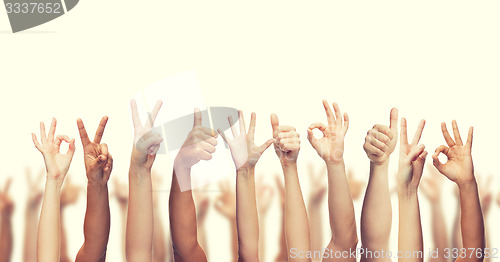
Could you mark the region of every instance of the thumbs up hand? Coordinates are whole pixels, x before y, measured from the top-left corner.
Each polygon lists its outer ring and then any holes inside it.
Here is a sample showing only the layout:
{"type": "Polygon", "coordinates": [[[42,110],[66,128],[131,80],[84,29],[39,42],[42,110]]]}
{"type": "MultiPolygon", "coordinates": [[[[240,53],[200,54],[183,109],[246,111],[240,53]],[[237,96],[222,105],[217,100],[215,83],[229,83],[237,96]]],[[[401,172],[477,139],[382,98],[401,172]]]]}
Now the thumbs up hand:
{"type": "Polygon", "coordinates": [[[202,126],[202,115],[200,111],[196,107],[194,115],[194,124],[192,129],[178,153],[174,163],[175,168],[189,169],[201,160],[208,160],[212,159],[212,154],[215,152],[217,143],[216,138],[218,134],[211,129],[202,126]]]}
{"type": "Polygon", "coordinates": [[[271,123],[273,131],[273,139],[275,140],[274,145],[275,151],[279,158],[282,165],[296,164],[297,159],[300,148],[300,141],[299,134],[294,127],[288,126],[280,126],[278,118],[276,114],[271,114],[271,123]]]}
{"type": "Polygon", "coordinates": [[[377,124],[370,130],[369,130],[365,139],[364,149],[367,155],[371,162],[378,165],[384,164],[388,160],[390,155],[394,150],[397,143],[397,138],[398,132],[397,128],[398,116],[398,111],[396,108],[392,108],[390,115],[390,127],[383,125],[377,124]]]}

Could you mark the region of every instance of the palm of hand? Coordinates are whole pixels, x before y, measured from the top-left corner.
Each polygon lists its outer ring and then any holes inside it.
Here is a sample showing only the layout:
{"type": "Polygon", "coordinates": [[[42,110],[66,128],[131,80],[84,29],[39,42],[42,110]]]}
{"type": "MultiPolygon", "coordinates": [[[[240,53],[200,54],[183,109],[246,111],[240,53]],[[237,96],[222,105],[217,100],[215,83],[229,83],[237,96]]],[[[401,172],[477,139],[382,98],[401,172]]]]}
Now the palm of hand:
{"type": "Polygon", "coordinates": [[[47,167],[46,165],[48,176],[53,175],[55,179],[61,176],[65,176],[69,169],[72,159],[72,155],[66,154],[61,154],[59,151],[59,146],[52,142],[47,142],[42,145],[41,153],[46,161],[47,167]]]}
{"type": "Polygon", "coordinates": [[[96,143],[92,142],[84,147],[84,157],[85,167],[87,171],[87,177],[89,181],[96,181],[100,182],[105,183],[109,180],[109,176],[105,176],[104,168],[106,164],[107,158],[103,164],[93,164],[100,162],[99,156],[104,155],[100,145],[96,143]]]}
{"type": "Polygon", "coordinates": [[[317,140],[317,144],[316,149],[319,156],[328,161],[334,161],[342,157],[344,149],[344,138],[345,134],[343,132],[342,128],[336,125],[329,125],[324,132],[325,136],[317,140]]]}

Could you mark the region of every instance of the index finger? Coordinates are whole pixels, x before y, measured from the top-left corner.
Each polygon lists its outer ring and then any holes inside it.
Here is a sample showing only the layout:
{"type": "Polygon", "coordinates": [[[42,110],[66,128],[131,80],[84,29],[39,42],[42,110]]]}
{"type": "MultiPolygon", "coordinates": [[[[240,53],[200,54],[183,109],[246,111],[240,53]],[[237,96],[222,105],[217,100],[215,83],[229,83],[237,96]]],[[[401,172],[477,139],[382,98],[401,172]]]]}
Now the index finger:
{"type": "Polygon", "coordinates": [[[135,100],[133,98],[130,102],[132,115],[132,119],[134,127],[134,128],[138,127],[142,125],[140,121],[140,118],[138,114],[137,104],[135,100]]]}
{"type": "Polygon", "coordinates": [[[417,145],[421,137],[423,130],[425,126],[426,121],[425,120],[421,120],[415,134],[413,139],[412,141],[412,145],[417,145]]]}
{"type": "Polygon", "coordinates": [[[398,116],[398,109],[396,108],[392,108],[390,114],[390,128],[393,129],[393,128],[397,128],[398,116]]]}
{"type": "Polygon", "coordinates": [[[9,190],[12,180],[12,179],[13,178],[9,177],[6,182],[5,186],[4,187],[3,194],[7,194],[9,190]]]}
{"type": "Polygon", "coordinates": [[[77,119],[77,124],[79,132],[83,147],[86,147],[90,142],[90,141],[85,128],[82,120],[80,119],[81,118],[77,119]]]}
{"type": "Polygon", "coordinates": [[[401,128],[400,141],[401,145],[406,145],[408,144],[407,133],[407,123],[406,118],[403,117],[401,120],[401,128]]]}
{"type": "Polygon", "coordinates": [[[335,119],[332,111],[327,101],[326,100],[322,100],[323,104],[327,117],[327,120],[329,125],[335,123],[335,119]]]}
{"type": "Polygon", "coordinates": [[[104,116],[101,120],[97,129],[94,140],[95,143],[100,144],[104,131],[106,125],[108,120],[108,117],[106,116],[104,116]]]}

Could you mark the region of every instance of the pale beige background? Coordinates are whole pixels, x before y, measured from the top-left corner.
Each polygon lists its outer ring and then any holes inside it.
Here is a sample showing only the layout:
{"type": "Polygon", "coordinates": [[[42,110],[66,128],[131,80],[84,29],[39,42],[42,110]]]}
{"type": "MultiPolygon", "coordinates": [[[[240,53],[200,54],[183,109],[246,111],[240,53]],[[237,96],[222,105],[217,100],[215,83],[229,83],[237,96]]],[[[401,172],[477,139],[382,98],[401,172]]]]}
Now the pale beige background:
{"type": "MultiPolygon", "coordinates": [[[[309,187],[306,170],[308,162],[323,164],[306,139],[306,127],[312,122],[325,120],[321,99],[339,102],[341,110],[349,112],[351,124],[346,141],[346,161],[359,178],[367,178],[368,161],[362,149],[365,133],[375,123],[388,123],[390,107],[396,106],[408,120],[411,134],[421,117],[428,121],[421,141],[432,151],[443,142],[438,123],[457,119],[463,133],[469,125],[475,125],[474,156],[477,174],[496,174],[492,187],[498,193],[500,183],[496,167],[499,143],[497,114],[500,61],[500,38],[498,32],[500,3],[496,1],[421,1],[412,3],[397,1],[351,1],[343,2],[321,1],[261,1],[245,2],[223,1],[96,1],[84,0],[72,11],[59,19],[23,33],[12,35],[6,14],[0,10],[0,68],[2,139],[0,184],[9,176],[15,177],[11,192],[16,201],[14,261],[21,261],[24,204],[26,191],[24,172],[26,165],[38,170],[43,164],[42,157],[31,143],[30,132],[38,132],[38,121],[49,122],[53,115],[59,120],[58,132],[78,138],[75,120],[81,116],[92,134],[102,114],[110,116],[104,139],[115,158],[114,176],[126,181],[132,137],[128,100],[137,91],[165,77],[191,69],[196,70],[207,104],[213,106],[230,106],[257,113],[257,140],[262,142],[270,136],[269,113],[276,112],[282,123],[296,126],[301,131],[302,145],[299,161],[304,196],[307,202],[309,187]]],[[[209,218],[210,261],[228,261],[229,236],[220,232],[228,227],[226,221],[212,209],[209,218]]],[[[82,196],[77,205],[67,210],[65,223],[68,229],[70,253],[75,255],[83,240],[82,230],[85,200],[82,196]]],[[[112,224],[109,252],[110,261],[120,261],[120,219],[115,201],[111,200],[112,224]]],[[[276,217],[278,204],[276,199],[267,223],[268,258],[274,257],[279,222],[276,217]]],[[[266,152],[258,168],[258,173],[271,183],[273,174],[279,171],[279,164],[273,152],[266,152]]],[[[85,184],[81,147],[78,140],[77,151],[70,172],[74,181],[85,184]]],[[[500,248],[499,225],[491,223],[500,216],[499,206],[494,206],[490,215],[489,230],[492,240],[491,247],[500,248]]],[[[430,247],[429,204],[422,198],[422,211],[426,248],[430,247]]],[[[446,211],[450,225],[455,213],[451,184],[447,183],[445,191],[446,211]]],[[[171,180],[166,156],[160,156],[155,165],[167,180],[171,180]]],[[[397,212],[395,208],[392,247],[397,250],[397,212]]],[[[168,193],[161,193],[162,212],[166,223],[168,193]]],[[[392,169],[396,170],[397,154],[392,159],[392,169]]],[[[359,219],[361,204],[361,200],[355,204],[359,219]]],[[[393,197],[393,207],[397,207],[397,200],[393,197]]],[[[328,229],[326,216],[323,228],[328,229]]]]}

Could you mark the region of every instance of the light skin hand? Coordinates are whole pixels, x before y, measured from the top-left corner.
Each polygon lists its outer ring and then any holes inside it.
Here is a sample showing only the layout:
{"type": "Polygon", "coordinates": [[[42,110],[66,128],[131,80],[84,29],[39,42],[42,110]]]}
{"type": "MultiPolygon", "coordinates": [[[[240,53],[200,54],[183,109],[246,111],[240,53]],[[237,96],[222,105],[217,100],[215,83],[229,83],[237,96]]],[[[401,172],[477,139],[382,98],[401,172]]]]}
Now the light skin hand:
{"type": "Polygon", "coordinates": [[[231,128],[233,139],[227,138],[223,131],[219,129],[218,132],[223,138],[230,148],[233,160],[237,170],[241,168],[245,168],[247,169],[254,168],[261,155],[275,140],[270,139],[260,146],[257,146],[254,141],[255,128],[256,122],[256,114],[252,112],[250,126],[247,134],[244,120],[243,113],[240,109],[238,112],[239,116],[239,133],[235,126],[231,116],[228,117],[229,124],[231,128]]]}
{"type": "Polygon", "coordinates": [[[294,165],[296,164],[300,148],[300,143],[299,134],[294,127],[288,126],[279,126],[279,120],[276,114],[271,114],[271,123],[273,132],[274,144],[275,151],[279,158],[282,165],[294,165]]]}
{"type": "Polygon", "coordinates": [[[109,179],[113,165],[113,159],[111,155],[108,151],[108,146],[104,143],[100,144],[106,124],[108,120],[108,116],[104,116],[101,120],[96,132],[93,143],[90,140],[82,120],[78,118],[77,124],[84,152],[84,160],[87,177],[89,184],[102,185],[106,185],[109,179]]]}
{"type": "Polygon", "coordinates": [[[57,180],[61,185],[69,169],[75,150],[75,139],[70,140],[68,136],[62,135],[55,136],[55,132],[57,123],[57,119],[53,118],[48,135],[46,134],[44,122],[40,122],[40,134],[41,142],[38,141],[36,135],[32,132],[32,139],[36,147],[42,154],[45,161],[47,173],[47,179],[57,180]],[[69,148],[66,154],[60,154],[60,146],[63,141],[69,143],[69,148]]]}
{"type": "Polygon", "coordinates": [[[367,135],[365,139],[364,149],[367,155],[371,162],[377,165],[383,164],[389,160],[390,155],[394,150],[396,146],[397,142],[397,136],[398,132],[397,128],[398,114],[398,109],[392,108],[390,116],[390,126],[380,125],[381,124],[374,125],[372,129],[368,131],[367,135]]]}
{"type": "Polygon", "coordinates": [[[405,118],[402,118],[401,123],[400,150],[400,155],[398,177],[398,185],[400,190],[416,191],[419,185],[423,170],[427,152],[424,145],[417,145],[420,139],[425,125],[425,120],[421,120],[411,143],[408,142],[407,133],[407,123],[405,118]]]}
{"type": "Polygon", "coordinates": [[[212,159],[212,155],[216,150],[215,146],[217,145],[217,134],[211,129],[202,126],[202,117],[201,113],[197,107],[194,114],[194,121],[193,128],[186,139],[183,145],[179,151],[175,160],[174,163],[175,168],[185,170],[189,169],[197,163],[202,160],[208,160],[212,159]]]}
{"type": "Polygon", "coordinates": [[[66,207],[70,205],[75,204],[79,197],[80,193],[83,189],[81,186],[76,185],[72,183],[70,178],[68,177],[62,188],[60,200],[61,202],[61,208],[66,207]]]}
{"type": "Polygon", "coordinates": [[[130,101],[134,131],[134,146],[131,161],[134,166],[145,168],[145,169],[150,171],[154,162],[157,153],[163,140],[160,134],[153,132],[152,129],[154,125],[154,122],[159,112],[162,105],[162,101],[158,101],[155,106],[144,126],[141,122],[138,111],[135,99],[130,101]]]}
{"type": "Polygon", "coordinates": [[[27,204],[28,202],[28,208],[33,210],[38,208],[41,203],[43,195],[43,190],[40,186],[41,183],[44,176],[44,172],[43,171],[39,172],[39,174],[36,179],[36,181],[33,181],[33,180],[30,168],[26,168],[26,177],[28,184],[28,199],[27,204]]]}
{"type": "Polygon", "coordinates": [[[431,204],[436,204],[440,203],[441,195],[442,175],[440,175],[439,171],[432,166],[427,165],[427,169],[431,175],[429,176],[424,176],[422,179],[421,183],[420,188],[425,197],[428,199],[431,204]]]}
{"type": "Polygon", "coordinates": [[[343,117],[344,121],[342,121],[342,116],[337,103],[333,103],[333,107],[335,112],[335,116],[326,100],[323,100],[323,105],[327,114],[328,126],[320,122],[311,124],[308,128],[308,140],[321,158],[328,164],[338,163],[343,161],[344,143],[344,138],[347,132],[349,125],[349,119],[347,113],[344,113],[343,117]],[[313,132],[314,129],[318,129],[323,133],[323,137],[319,139],[315,138],[313,132]]]}

